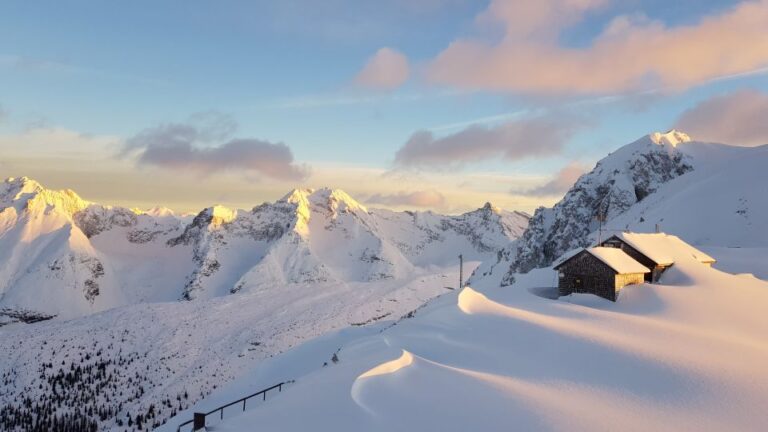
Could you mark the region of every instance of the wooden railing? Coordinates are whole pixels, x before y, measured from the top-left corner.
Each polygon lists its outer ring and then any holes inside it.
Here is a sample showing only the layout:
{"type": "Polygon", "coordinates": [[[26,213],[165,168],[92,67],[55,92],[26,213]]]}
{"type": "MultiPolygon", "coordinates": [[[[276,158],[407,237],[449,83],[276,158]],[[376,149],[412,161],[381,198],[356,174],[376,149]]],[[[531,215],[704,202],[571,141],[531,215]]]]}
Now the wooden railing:
{"type": "Polygon", "coordinates": [[[281,392],[283,386],[294,382],[292,381],[286,381],[260,391],[222,406],[216,408],[208,412],[202,413],[193,413],[193,419],[180,424],[177,428],[177,432],[181,432],[182,427],[192,424],[193,426],[191,431],[199,431],[206,427],[206,417],[217,412],[220,414],[220,420],[223,420],[224,414],[224,409],[242,403],[242,411],[245,411],[246,407],[246,403],[248,400],[258,396],[262,396],[263,401],[266,401],[267,393],[272,390],[276,389],[281,392]]]}

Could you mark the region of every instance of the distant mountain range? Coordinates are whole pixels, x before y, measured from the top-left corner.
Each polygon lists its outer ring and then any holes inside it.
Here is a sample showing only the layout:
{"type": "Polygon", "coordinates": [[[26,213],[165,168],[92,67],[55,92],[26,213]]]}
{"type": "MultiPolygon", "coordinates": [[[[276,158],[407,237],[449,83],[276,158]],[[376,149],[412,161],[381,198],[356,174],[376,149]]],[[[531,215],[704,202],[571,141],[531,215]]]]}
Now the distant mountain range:
{"type": "Polygon", "coordinates": [[[423,268],[456,264],[459,252],[469,260],[481,261],[491,258],[521,235],[530,217],[522,212],[508,212],[489,205],[459,216],[446,216],[428,212],[398,212],[366,208],[339,189],[296,189],[274,203],[265,203],[246,211],[216,206],[204,209],[193,217],[180,217],[163,208],[142,211],[85,202],[73,190],[50,191],[34,180],[25,177],[5,180],[0,186],[0,309],[44,316],[75,317],[127,304],[208,298],[275,288],[288,284],[362,282],[406,278],[423,268]]]}

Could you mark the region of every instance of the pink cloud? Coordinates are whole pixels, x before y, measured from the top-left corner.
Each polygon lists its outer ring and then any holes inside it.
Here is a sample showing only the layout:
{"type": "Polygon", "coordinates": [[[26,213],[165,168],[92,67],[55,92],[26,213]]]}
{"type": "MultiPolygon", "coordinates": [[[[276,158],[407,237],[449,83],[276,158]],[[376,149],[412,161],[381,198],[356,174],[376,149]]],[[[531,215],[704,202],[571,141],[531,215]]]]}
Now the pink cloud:
{"type": "Polygon", "coordinates": [[[410,73],[410,69],[407,57],[398,51],[386,47],[380,49],[371,57],[355,79],[356,84],[366,87],[382,89],[393,89],[399,87],[408,79],[410,73]]]}
{"type": "Polygon", "coordinates": [[[310,174],[307,166],[296,164],[291,150],[285,143],[274,143],[254,138],[236,139],[228,139],[238,125],[228,116],[211,113],[193,115],[187,123],[169,123],[146,129],[126,141],[120,156],[137,155],[136,162],[138,166],[150,166],[177,171],[185,171],[204,176],[233,171],[258,174],[264,177],[284,181],[300,181],[306,179],[310,174]]]}
{"type": "Polygon", "coordinates": [[[559,171],[555,175],[552,179],[538,187],[524,191],[512,191],[513,194],[517,194],[529,196],[557,196],[562,195],[570,189],[575,183],[587,170],[585,166],[577,162],[572,162],[564,167],[559,171]]]}
{"type": "Polygon", "coordinates": [[[428,79],[433,82],[471,89],[512,91],[528,93],[604,93],[655,88],[684,88],[723,76],[744,73],[768,66],[768,0],[745,1],[718,15],[704,17],[694,24],[671,27],[640,15],[616,17],[589,46],[582,48],[564,47],[558,41],[558,37],[565,29],[581,20],[585,14],[606,4],[608,0],[493,0],[488,8],[477,18],[480,24],[496,23],[503,27],[503,36],[499,41],[491,42],[478,39],[460,39],[453,42],[428,65],[428,79]]]}
{"type": "Polygon", "coordinates": [[[704,101],[684,112],[677,122],[676,127],[701,141],[719,142],[736,145],[749,146],[768,144],[768,94],[763,93],[756,90],[743,90],[732,93],[713,97],[704,101]]]}
{"type": "Polygon", "coordinates": [[[417,168],[449,169],[466,163],[501,158],[508,160],[518,160],[530,157],[544,157],[559,153],[568,139],[585,124],[573,118],[562,116],[549,115],[530,118],[511,120],[496,126],[474,125],[456,133],[439,137],[428,131],[417,131],[409,139],[396,153],[395,164],[400,167],[417,168]]]}

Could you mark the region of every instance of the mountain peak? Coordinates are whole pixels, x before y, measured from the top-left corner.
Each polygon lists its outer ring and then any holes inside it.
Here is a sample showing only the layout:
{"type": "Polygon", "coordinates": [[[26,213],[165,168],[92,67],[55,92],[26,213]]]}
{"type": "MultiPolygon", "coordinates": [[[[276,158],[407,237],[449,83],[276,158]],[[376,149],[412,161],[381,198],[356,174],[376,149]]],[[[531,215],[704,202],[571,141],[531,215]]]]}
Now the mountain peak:
{"type": "Polygon", "coordinates": [[[211,221],[211,225],[215,226],[219,226],[230,222],[234,220],[237,216],[237,210],[232,209],[219,205],[215,205],[204,210],[205,213],[210,217],[211,221]]]}
{"type": "Polygon", "coordinates": [[[44,190],[43,186],[36,181],[25,176],[21,177],[9,177],[4,180],[2,196],[14,195],[13,199],[17,195],[23,193],[35,193],[44,190]]]}
{"type": "Polygon", "coordinates": [[[45,188],[38,182],[28,177],[24,176],[16,178],[10,177],[5,180],[0,191],[0,202],[10,205],[13,202],[23,205],[29,210],[38,210],[42,211],[49,207],[58,208],[71,216],[73,214],[86,208],[90,203],[84,200],[73,191],[69,189],[58,191],[50,190],[45,188]]]}
{"type": "Polygon", "coordinates": [[[499,215],[502,211],[502,209],[493,205],[491,202],[486,202],[482,208],[481,209],[485,211],[489,211],[494,213],[499,215]]]}
{"type": "Polygon", "coordinates": [[[175,213],[172,209],[162,206],[156,206],[148,209],[134,208],[129,209],[133,212],[138,215],[148,215],[154,217],[160,218],[167,217],[174,217],[175,213]]]}
{"type": "Polygon", "coordinates": [[[367,208],[361,204],[341,189],[335,189],[324,187],[319,189],[305,188],[295,189],[283,197],[280,201],[296,204],[300,207],[309,207],[310,205],[321,206],[327,206],[334,210],[339,209],[359,210],[367,213],[367,208]]]}
{"type": "Polygon", "coordinates": [[[655,132],[648,135],[649,139],[655,144],[659,145],[663,145],[665,144],[674,147],[681,143],[691,142],[692,140],[689,135],[683,132],[673,129],[663,133],[659,132],[655,132]]]}

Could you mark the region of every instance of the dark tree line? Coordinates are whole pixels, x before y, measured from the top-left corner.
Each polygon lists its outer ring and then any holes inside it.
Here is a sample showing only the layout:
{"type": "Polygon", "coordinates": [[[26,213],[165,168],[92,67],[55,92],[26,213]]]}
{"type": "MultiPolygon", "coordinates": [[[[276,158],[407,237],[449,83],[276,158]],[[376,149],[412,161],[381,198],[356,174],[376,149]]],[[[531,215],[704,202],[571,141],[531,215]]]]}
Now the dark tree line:
{"type": "MultiPolygon", "coordinates": [[[[18,373],[13,369],[4,372],[0,379],[3,386],[0,390],[0,431],[95,432],[115,425],[126,431],[141,431],[150,430],[159,426],[172,416],[189,405],[189,397],[186,391],[173,397],[166,396],[146,406],[144,401],[134,413],[123,407],[146,398],[146,386],[154,387],[144,374],[131,366],[142,357],[137,353],[124,354],[114,350],[112,344],[103,349],[94,345],[90,350],[83,346],[70,362],[43,362],[38,365],[37,375],[30,385],[15,389],[14,396],[1,390],[17,387],[18,373]],[[117,354],[110,359],[109,354],[117,354]]],[[[146,373],[158,372],[159,365],[152,372],[147,364],[146,373]]]]}

